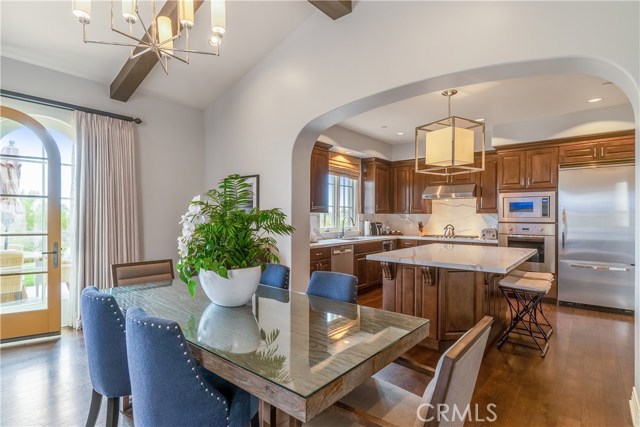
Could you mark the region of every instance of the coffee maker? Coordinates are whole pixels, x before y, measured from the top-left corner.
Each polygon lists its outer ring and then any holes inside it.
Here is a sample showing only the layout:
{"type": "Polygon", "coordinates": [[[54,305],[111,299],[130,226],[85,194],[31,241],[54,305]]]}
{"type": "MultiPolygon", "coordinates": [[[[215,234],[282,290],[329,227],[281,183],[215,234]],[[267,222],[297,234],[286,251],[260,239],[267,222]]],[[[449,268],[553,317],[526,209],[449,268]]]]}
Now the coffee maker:
{"type": "Polygon", "coordinates": [[[384,234],[383,233],[383,226],[382,222],[371,222],[370,225],[370,234],[375,236],[384,234]]]}

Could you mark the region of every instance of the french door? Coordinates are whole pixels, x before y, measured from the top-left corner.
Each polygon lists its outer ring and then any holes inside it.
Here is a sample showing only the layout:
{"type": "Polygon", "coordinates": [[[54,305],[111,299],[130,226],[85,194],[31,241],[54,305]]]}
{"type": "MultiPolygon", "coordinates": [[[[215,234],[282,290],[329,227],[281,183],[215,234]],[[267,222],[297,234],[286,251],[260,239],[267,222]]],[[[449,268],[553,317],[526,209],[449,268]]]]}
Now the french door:
{"type": "Polygon", "coordinates": [[[0,339],[4,341],[25,337],[59,334],[61,324],[60,299],[61,261],[60,257],[61,227],[61,168],[60,153],[56,143],[44,126],[30,116],[16,109],[0,105],[0,117],[3,136],[16,130],[22,130],[27,137],[3,142],[0,157],[0,174],[2,181],[0,199],[1,217],[0,242],[0,339]]]}

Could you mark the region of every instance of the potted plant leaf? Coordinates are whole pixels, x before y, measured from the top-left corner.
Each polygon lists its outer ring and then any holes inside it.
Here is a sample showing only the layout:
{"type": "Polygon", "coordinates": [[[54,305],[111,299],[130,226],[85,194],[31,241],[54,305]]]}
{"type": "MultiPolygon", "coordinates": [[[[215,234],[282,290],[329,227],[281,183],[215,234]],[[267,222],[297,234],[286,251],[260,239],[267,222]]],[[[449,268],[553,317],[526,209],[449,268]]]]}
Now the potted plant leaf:
{"type": "Polygon", "coordinates": [[[286,223],[286,215],[278,208],[261,210],[256,207],[250,208],[253,196],[250,184],[240,176],[234,173],[221,180],[217,189],[209,190],[202,199],[198,196],[194,197],[190,203],[188,211],[181,217],[182,233],[178,240],[179,260],[177,266],[181,280],[187,284],[190,294],[195,297],[197,283],[193,276],[197,274],[204,291],[214,303],[224,306],[241,306],[248,302],[258,286],[264,262],[279,263],[275,237],[293,234],[294,228],[286,223]]]}

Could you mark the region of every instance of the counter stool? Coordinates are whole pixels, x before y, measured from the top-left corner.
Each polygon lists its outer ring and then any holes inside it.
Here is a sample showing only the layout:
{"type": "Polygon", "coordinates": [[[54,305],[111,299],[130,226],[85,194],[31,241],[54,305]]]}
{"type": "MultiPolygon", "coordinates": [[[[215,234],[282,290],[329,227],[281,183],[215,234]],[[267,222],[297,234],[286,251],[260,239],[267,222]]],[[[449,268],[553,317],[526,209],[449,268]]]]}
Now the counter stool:
{"type": "Polygon", "coordinates": [[[552,284],[547,278],[553,279],[553,275],[546,273],[524,272],[518,271],[503,278],[499,283],[499,288],[508,304],[512,321],[500,337],[497,343],[498,347],[507,342],[528,347],[540,349],[542,358],[546,354],[549,344],[548,342],[553,330],[542,309],[541,302],[550,289],[552,284]],[[519,342],[507,340],[510,333],[516,333],[520,335],[529,336],[533,341],[535,347],[519,342]]]}

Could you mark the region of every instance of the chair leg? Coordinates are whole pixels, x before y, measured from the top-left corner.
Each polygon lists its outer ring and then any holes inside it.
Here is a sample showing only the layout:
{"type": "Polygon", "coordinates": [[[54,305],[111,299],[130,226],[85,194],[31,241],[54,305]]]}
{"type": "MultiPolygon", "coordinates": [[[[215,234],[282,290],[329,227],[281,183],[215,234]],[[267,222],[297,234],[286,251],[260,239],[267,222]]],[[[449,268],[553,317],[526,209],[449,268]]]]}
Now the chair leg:
{"type": "Polygon", "coordinates": [[[108,427],[118,427],[119,409],[119,397],[114,398],[108,398],[107,414],[107,418],[106,425],[108,427]]]}
{"type": "Polygon", "coordinates": [[[86,427],[94,427],[100,410],[102,399],[102,395],[96,391],[92,389],[92,395],[89,413],[87,419],[86,423],[86,427]]]}

